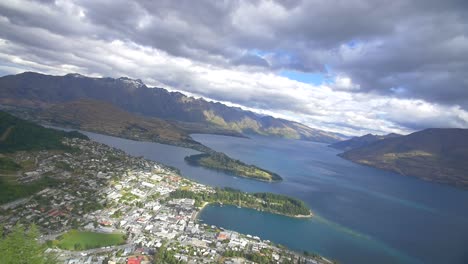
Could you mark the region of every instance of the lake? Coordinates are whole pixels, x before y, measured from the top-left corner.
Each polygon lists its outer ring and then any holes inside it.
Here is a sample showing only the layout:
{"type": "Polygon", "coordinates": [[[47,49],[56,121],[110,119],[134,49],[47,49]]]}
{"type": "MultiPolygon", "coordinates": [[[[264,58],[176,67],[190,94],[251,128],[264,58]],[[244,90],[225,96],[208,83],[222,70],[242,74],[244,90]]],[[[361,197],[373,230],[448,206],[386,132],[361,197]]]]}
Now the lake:
{"type": "Polygon", "coordinates": [[[249,139],[212,135],[191,135],[194,139],[214,149],[225,153],[232,157],[278,173],[284,180],[278,183],[268,183],[236,177],[222,173],[188,165],[183,160],[185,156],[198,153],[194,150],[148,142],[140,142],[85,132],[93,140],[124,150],[129,154],[146,158],[179,168],[183,176],[204,184],[222,187],[227,186],[249,192],[270,192],[288,195],[301,199],[308,204],[316,216],[310,219],[296,219],[248,209],[228,206],[208,206],[200,214],[200,221],[267,239],[298,251],[308,250],[345,263],[468,263],[468,191],[400,175],[352,163],[336,156],[340,152],[320,143],[255,136],[249,139]]]}

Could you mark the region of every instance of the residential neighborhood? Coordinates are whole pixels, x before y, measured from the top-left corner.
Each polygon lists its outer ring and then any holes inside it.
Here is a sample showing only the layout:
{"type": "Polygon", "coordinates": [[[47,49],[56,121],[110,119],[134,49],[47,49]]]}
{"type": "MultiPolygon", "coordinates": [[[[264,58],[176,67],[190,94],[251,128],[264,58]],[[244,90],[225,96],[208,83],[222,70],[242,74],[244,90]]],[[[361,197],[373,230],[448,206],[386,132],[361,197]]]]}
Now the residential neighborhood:
{"type": "Polygon", "coordinates": [[[26,224],[35,223],[41,230],[40,242],[48,244],[47,252],[55,254],[60,261],[67,264],[78,263],[98,264],[109,263],[158,263],[157,257],[163,253],[180,263],[274,263],[332,263],[319,255],[307,256],[291,251],[255,236],[239,233],[219,227],[207,225],[196,218],[203,206],[197,206],[194,199],[173,199],[169,195],[176,190],[185,190],[197,193],[214,193],[215,189],[181,177],[177,170],[142,158],[129,156],[122,151],[93,141],[74,138],[63,141],[76,152],[55,151],[16,152],[14,158],[17,162],[30,165],[30,169],[18,178],[25,183],[46,177],[52,184],[33,195],[1,205],[0,210],[0,220],[6,231],[19,222],[26,224]],[[102,247],[82,242],[78,239],[69,245],[66,239],[85,234],[91,236],[118,236],[118,240],[102,247]]]}

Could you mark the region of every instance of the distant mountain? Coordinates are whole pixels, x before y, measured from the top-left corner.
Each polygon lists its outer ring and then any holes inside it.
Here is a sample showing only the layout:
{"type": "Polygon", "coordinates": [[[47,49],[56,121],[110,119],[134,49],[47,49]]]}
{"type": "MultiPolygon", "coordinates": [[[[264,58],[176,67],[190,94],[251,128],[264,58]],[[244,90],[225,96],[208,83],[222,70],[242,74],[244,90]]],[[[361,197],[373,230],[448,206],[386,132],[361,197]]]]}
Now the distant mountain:
{"type": "Polygon", "coordinates": [[[229,107],[220,103],[211,102],[186,96],[178,92],[170,92],[161,88],[149,88],[141,81],[123,77],[118,79],[110,78],[91,78],[76,74],[70,74],[63,76],[53,76],[30,72],[26,72],[21,74],[5,76],[0,78],[0,104],[5,104],[35,107],[45,107],[51,104],[68,102],[85,98],[108,102],[126,111],[149,117],[153,117],[180,122],[191,128],[193,133],[197,131],[195,124],[201,124],[231,131],[230,133],[250,133],[262,135],[277,136],[288,138],[309,140],[328,143],[332,143],[342,139],[341,135],[312,128],[296,122],[260,115],[234,107],[229,107]]]}
{"type": "Polygon", "coordinates": [[[353,149],[362,147],[383,139],[396,137],[400,137],[401,135],[394,133],[389,133],[391,134],[383,135],[379,135],[367,134],[363,136],[358,137],[354,137],[350,139],[334,143],[328,146],[338,149],[346,151],[353,149]]]}
{"type": "Polygon", "coordinates": [[[366,146],[350,150],[340,154],[343,158],[362,164],[396,172],[400,174],[414,176],[427,180],[468,188],[468,129],[440,129],[432,128],[410,134],[406,136],[394,137],[384,139],[376,141],[366,146]]]}
{"type": "Polygon", "coordinates": [[[39,111],[35,116],[40,122],[53,124],[63,127],[68,127],[136,140],[143,140],[181,146],[193,148],[202,151],[208,151],[206,147],[195,141],[182,129],[175,125],[161,119],[139,116],[125,111],[109,103],[90,99],[82,99],[76,101],[54,104],[39,111]]]}

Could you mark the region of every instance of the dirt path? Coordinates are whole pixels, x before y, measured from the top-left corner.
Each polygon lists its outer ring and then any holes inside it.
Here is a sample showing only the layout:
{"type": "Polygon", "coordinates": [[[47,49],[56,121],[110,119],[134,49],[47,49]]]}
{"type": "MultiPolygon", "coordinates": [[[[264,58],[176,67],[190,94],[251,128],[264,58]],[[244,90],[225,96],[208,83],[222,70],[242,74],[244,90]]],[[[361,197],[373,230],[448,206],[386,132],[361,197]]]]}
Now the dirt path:
{"type": "Polygon", "coordinates": [[[0,137],[0,142],[2,142],[7,139],[7,138],[11,132],[13,128],[13,126],[9,126],[11,127],[8,127],[5,131],[0,137]]]}

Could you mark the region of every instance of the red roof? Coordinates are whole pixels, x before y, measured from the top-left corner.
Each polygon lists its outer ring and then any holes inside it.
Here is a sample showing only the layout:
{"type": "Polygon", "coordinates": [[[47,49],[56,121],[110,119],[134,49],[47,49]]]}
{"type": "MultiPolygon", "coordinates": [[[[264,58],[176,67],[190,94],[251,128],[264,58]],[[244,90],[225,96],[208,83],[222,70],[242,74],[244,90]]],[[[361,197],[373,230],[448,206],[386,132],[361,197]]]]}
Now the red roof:
{"type": "Polygon", "coordinates": [[[112,222],[105,220],[104,220],[100,222],[101,225],[108,226],[112,225],[112,222]]]}
{"type": "Polygon", "coordinates": [[[129,259],[128,257],[127,264],[141,264],[141,262],[143,258],[141,257],[130,257],[129,259]]]}
{"type": "Polygon", "coordinates": [[[53,209],[49,211],[48,214],[50,216],[56,216],[60,214],[60,211],[57,209],[53,209]]]}
{"type": "Polygon", "coordinates": [[[127,259],[127,264],[141,264],[141,262],[143,259],[144,258],[140,256],[138,257],[131,257],[127,259]]]}
{"type": "Polygon", "coordinates": [[[228,238],[228,236],[227,235],[223,233],[219,233],[217,237],[218,240],[224,240],[228,238]]]}

